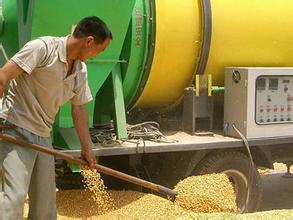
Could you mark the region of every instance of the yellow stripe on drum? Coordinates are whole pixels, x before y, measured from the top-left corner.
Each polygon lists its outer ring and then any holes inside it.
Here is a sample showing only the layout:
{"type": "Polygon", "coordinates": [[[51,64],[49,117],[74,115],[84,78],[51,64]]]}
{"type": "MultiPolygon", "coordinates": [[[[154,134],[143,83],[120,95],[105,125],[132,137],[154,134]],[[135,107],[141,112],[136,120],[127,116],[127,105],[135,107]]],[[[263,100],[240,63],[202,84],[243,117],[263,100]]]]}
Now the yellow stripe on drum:
{"type": "Polygon", "coordinates": [[[149,77],[147,83],[141,96],[136,104],[137,107],[152,108],[160,108],[169,106],[175,103],[183,94],[184,88],[190,84],[198,62],[201,43],[201,9],[200,9],[197,1],[191,0],[156,0],[156,36],[154,57],[149,77]]]}
{"type": "Polygon", "coordinates": [[[224,79],[224,67],[231,66],[249,66],[284,67],[293,66],[293,1],[291,0],[211,0],[212,22],[212,36],[210,52],[205,74],[213,74],[213,84],[219,86],[223,85],[224,79]]]}

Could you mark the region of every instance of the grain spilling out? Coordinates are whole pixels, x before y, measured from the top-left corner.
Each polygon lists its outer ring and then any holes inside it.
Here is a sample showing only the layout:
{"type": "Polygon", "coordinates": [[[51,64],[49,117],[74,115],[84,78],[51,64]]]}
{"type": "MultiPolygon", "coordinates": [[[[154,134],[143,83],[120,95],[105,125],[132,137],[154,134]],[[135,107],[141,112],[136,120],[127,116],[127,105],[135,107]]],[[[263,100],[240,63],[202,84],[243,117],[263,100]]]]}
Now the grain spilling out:
{"type": "Polygon", "coordinates": [[[102,179],[100,174],[97,170],[93,169],[89,169],[85,167],[81,167],[81,173],[83,177],[84,187],[85,185],[86,190],[89,190],[92,194],[91,198],[95,201],[96,205],[96,208],[101,211],[99,212],[102,213],[107,212],[113,210],[114,204],[113,206],[113,201],[110,195],[106,190],[107,189],[102,179]]]}
{"type": "Polygon", "coordinates": [[[210,175],[197,176],[189,177],[181,181],[176,185],[175,190],[178,194],[175,203],[187,210],[190,210],[196,212],[203,212],[207,213],[216,212],[237,212],[236,197],[233,187],[228,178],[225,174],[208,174],[210,175]]]}

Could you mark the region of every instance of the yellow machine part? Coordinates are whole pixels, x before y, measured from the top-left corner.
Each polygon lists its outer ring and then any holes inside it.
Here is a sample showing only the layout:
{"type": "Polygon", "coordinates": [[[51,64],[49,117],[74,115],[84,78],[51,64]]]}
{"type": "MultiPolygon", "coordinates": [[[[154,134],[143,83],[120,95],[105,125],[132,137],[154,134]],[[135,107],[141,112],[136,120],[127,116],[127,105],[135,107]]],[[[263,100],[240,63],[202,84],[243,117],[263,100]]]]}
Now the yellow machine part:
{"type": "Polygon", "coordinates": [[[209,58],[205,73],[208,74],[213,74],[213,85],[223,85],[224,79],[223,67],[231,66],[262,67],[286,67],[293,66],[293,0],[219,0],[212,0],[212,39],[209,58]]]}
{"type": "MultiPolygon", "coordinates": [[[[232,66],[267,67],[284,67],[293,66],[293,0],[211,0],[212,28],[211,42],[209,56],[205,72],[205,74],[212,74],[213,81],[213,85],[222,86],[224,81],[224,67],[232,66]]],[[[158,108],[164,108],[174,105],[182,97],[184,90],[190,83],[197,69],[201,49],[202,37],[202,25],[203,19],[201,1],[187,0],[156,0],[156,41],[154,57],[148,81],[141,96],[136,104],[137,107],[158,108]]]]}
{"type": "Polygon", "coordinates": [[[143,92],[136,105],[136,106],[148,108],[168,106],[173,104],[178,99],[182,96],[184,88],[191,83],[192,78],[199,59],[199,52],[201,44],[201,28],[200,9],[197,1],[191,0],[156,0],[156,36],[154,56],[149,78],[143,92]]]}

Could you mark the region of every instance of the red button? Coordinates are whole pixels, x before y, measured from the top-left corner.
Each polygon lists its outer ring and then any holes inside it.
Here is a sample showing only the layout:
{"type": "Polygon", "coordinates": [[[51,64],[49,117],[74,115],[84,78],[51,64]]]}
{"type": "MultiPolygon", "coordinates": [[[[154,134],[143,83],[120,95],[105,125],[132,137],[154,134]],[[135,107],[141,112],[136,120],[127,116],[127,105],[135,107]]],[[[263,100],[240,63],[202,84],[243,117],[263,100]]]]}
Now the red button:
{"type": "Polygon", "coordinates": [[[267,112],[270,112],[271,109],[267,109],[267,112]]]}
{"type": "Polygon", "coordinates": [[[274,112],[277,112],[278,109],[276,108],[275,107],[274,112]]]}
{"type": "Polygon", "coordinates": [[[293,97],[289,95],[288,94],[287,100],[289,101],[293,101],[293,97]]]}
{"type": "Polygon", "coordinates": [[[265,110],[261,109],[260,108],[260,112],[263,112],[265,110]]]}
{"type": "Polygon", "coordinates": [[[287,111],[291,111],[291,110],[290,106],[287,110],[287,111]]]}
{"type": "Polygon", "coordinates": [[[284,111],[284,108],[281,108],[281,111],[284,111]]]}

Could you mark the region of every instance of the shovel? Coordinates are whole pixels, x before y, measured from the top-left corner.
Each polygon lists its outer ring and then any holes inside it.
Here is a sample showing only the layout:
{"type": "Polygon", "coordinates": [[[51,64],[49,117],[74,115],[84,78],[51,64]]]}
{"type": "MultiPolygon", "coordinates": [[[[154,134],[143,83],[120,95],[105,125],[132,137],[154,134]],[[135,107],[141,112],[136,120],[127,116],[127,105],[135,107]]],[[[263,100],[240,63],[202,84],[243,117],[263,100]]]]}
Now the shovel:
{"type": "MultiPolygon", "coordinates": [[[[150,182],[144,180],[115,170],[98,164],[97,165],[96,163],[95,168],[98,172],[106,174],[123,180],[144,187],[167,195],[174,201],[178,193],[166,187],[150,182]]],[[[54,149],[50,149],[46,147],[40,145],[29,143],[25,141],[16,138],[10,135],[4,134],[0,134],[0,139],[26,148],[32,149],[36,151],[48,154],[75,164],[87,166],[87,162],[81,159],[73,157],[72,155],[64,153],[54,149]]]]}

